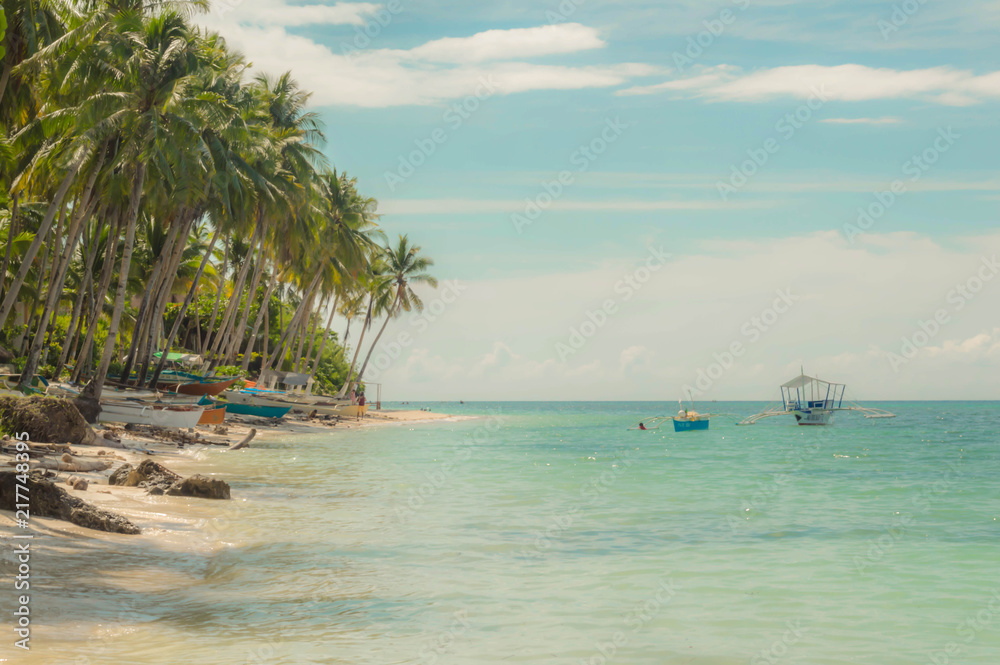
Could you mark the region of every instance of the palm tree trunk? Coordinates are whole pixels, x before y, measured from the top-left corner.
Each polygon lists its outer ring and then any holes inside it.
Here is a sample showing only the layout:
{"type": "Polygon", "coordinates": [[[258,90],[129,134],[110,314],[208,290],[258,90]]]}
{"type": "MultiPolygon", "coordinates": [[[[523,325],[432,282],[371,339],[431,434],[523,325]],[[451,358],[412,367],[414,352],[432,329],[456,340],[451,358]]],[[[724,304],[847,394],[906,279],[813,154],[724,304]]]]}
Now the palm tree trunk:
{"type": "MultiPolygon", "coordinates": [[[[91,202],[87,201],[84,206],[85,210],[78,210],[74,215],[69,227],[65,246],[61,255],[54,258],[45,305],[34,338],[30,347],[25,367],[21,374],[20,387],[25,388],[29,385],[38,367],[41,353],[50,318],[57,305],[60,296],[63,290],[65,275],[83,228],[84,216],[90,212],[91,202]]],[[[89,197],[89,190],[93,185],[95,177],[87,184],[90,186],[83,196],[89,197]]]]}
{"type": "Polygon", "coordinates": [[[309,322],[312,316],[313,307],[315,300],[315,296],[310,300],[300,328],[300,333],[295,358],[294,371],[298,372],[301,365],[302,356],[304,344],[309,331],[309,322]]]}
{"type": "Polygon", "coordinates": [[[294,334],[298,332],[298,325],[300,321],[305,307],[308,301],[311,297],[322,276],[320,272],[317,272],[312,282],[307,289],[300,304],[282,335],[276,348],[272,358],[267,362],[267,367],[278,369],[280,365],[280,361],[286,351],[286,345],[294,338],[294,334]]]}
{"type": "Polygon", "coordinates": [[[86,157],[86,151],[81,151],[70,167],[54,196],[39,227],[34,240],[24,255],[20,257],[21,264],[9,290],[0,304],[0,328],[6,325],[7,319],[17,299],[20,289],[35,258],[51,227],[56,215],[62,207],[63,202],[81,167],[86,157]]]}
{"type": "Polygon", "coordinates": [[[103,311],[103,307],[113,274],[113,265],[116,254],[121,227],[124,220],[125,211],[119,209],[114,216],[115,221],[107,236],[104,261],[97,289],[94,291],[86,319],[88,322],[87,333],[76,360],[76,365],[70,381],[77,382],[80,378],[85,364],[89,365],[91,357],[91,348],[97,327],[97,322],[103,311]]]}
{"type": "MultiPolygon", "coordinates": [[[[158,288],[154,290],[151,302],[150,333],[140,346],[138,358],[137,386],[143,387],[152,357],[152,353],[159,341],[162,332],[164,312],[187,244],[187,238],[197,213],[193,210],[182,215],[179,220],[180,227],[179,240],[175,242],[171,252],[167,259],[166,269],[162,274],[158,288]]],[[[164,357],[169,350],[165,349],[164,357]]]]}
{"type": "Polygon", "coordinates": [[[127,290],[128,279],[134,245],[136,226],[146,167],[145,162],[140,161],[137,166],[129,203],[129,210],[127,216],[127,224],[122,257],[120,264],[118,289],[108,330],[108,337],[101,360],[94,377],[83,392],[84,397],[99,401],[112,359],[127,290]]]}
{"type": "MultiPolygon", "coordinates": [[[[200,279],[210,260],[216,243],[221,234],[221,227],[216,229],[194,277],[191,286],[165,342],[165,349],[149,382],[149,387],[154,387],[165,365],[167,356],[189,307],[193,301],[197,292],[200,279]]],[[[200,318],[199,320],[199,338],[200,336],[200,318]]]]}
{"type": "Polygon", "coordinates": [[[372,354],[377,345],[389,322],[395,315],[403,293],[404,286],[400,285],[397,289],[395,298],[387,313],[386,318],[381,329],[370,347],[368,352],[356,379],[354,383],[360,383],[372,354]]]}
{"type": "MultiPolygon", "coordinates": [[[[261,304],[256,317],[253,330],[245,348],[243,360],[241,364],[242,371],[247,371],[250,363],[255,342],[258,336],[262,321],[266,320],[271,296],[274,289],[278,283],[278,275],[276,270],[272,269],[272,277],[261,301],[261,304]]],[[[266,359],[266,352],[264,352],[262,362],[266,359]]]]}
{"type": "Polygon", "coordinates": [[[374,295],[370,295],[369,302],[363,325],[361,334],[348,372],[346,376],[345,382],[337,396],[338,397],[344,397],[353,385],[352,377],[353,373],[359,353],[362,347],[366,331],[370,327],[372,307],[374,299],[374,295]]]}
{"type": "Polygon", "coordinates": [[[321,313],[324,305],[329,304],[329,299],[327,298],[321,305],[319,309],[315,314],[310,342],[308,349],[304,357],[305,358],[304,371],[308,372],[310,367],[313,352],[315,349],[319,322],[321,313]]]}
{"type": "Polygon", "coordinates": [[[225,288],[226,277],[231,241],[231,236],[227,233],[224,243],[224,251],[223,256],[222,269],[219,274],[219,283],[210,321],[206,333],[199,350],[200,355],[204,356],[207,350],[209,342],[212,338],[215,325],[220,305],[222,294],[225,288]]]}
{"type": "Polygon", "coordinates": [[[240,318],[225,352],[222,364],[229,365],[242,345],[249,315],[262,276],[264,261],[264,244],[261,240],[253,276],[251,280],[251,285],[248,291],[246,301],[242,309],[240,318]]]}
{"type": "Polygon", "coordinates": [[[7,240],[5,254],[0,275],[0,293],[5,292],[3,288],[6,283],[7,275],[14,241],[17,234],[17,224],[18,214],[19,192],[14,192],[12,199],[11,213],[8,228],[7,240]]]}
{"type": "MultiPolygon", "coordinates": [[[[83,262],[82,280],[79,286],[79,291],[75,300],[67,330],[67,335],[53,376],[58,379],[65,365],[67,359],[73,355],[80,338],[79,333],[76,329],[82,321],[81,315],[84,300],[92,282],[92,271],[97,252],[97,248],[100,237],[100,222],[95,223],[95,231],[94,238],[83,262]]],[[[98,216],[98,220],[103,217],[103,213],[98,216]]]]}
{"type": "Polygon", "coordinates": [[[326,324],[319,348],[311,367],[311,376],[315,377],[319,367],[319,364],[330,334],[330,328],[337,309],[337,307],[339,296],[335,297],[333,306],[330,311],[326,324]]]}
{"type": "Polygon", "coordinates": [[[261,216],[259,213],[249,245],[250,250],[244,260],[233,286],[232,294],[225,310],[219,332],[216,336],[209,350],[209,355],[211,359],[210,366],[214,367],[218,364],[219,356],[224,340],[227,345],[230,340],[229,336],[235,323],[235,313],[242,299],[242,292],[253,256],[252,248],[256,246],[259,233],[262,225],[260,221],[261,216]]]}

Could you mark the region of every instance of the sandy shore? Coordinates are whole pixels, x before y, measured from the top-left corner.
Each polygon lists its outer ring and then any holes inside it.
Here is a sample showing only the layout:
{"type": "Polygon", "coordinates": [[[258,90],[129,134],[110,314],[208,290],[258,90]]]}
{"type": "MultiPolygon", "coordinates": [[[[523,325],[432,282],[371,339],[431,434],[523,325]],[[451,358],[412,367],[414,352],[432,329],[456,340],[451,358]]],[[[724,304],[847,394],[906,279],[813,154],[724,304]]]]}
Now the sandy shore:
{"type": "MultiPolygon", "coordinates": [[[[111,541],[123,538],[155,538],[160,546],[176,547],[178,551],[191,547],[190,530],[192,522],[211,519],[218,508],[216,501],[186,497],[148,495],[145,488],[108,485],[108,477],[125,462],[137,467],[144,459],[152,459],[184,477],[203,472],[196,456],[190,454],[193,447],[211,446],[228,447],[244,439],[253,428],[257,432],[247,452],[252,453],[254,443],[291,435],[311,435],[342,430],[455,419],[452,415],[418,410],[402,411],[371,411],[363,419],[323,420],[291,415],[277,423],[251,417],[229,416],[221,429],[216,426],[197,426],[194,433],[165,430],[157,431],[140,425],[134,432],[120,427],[97,428],[112,433],[128,448],[124,449],[97,446],[73,445],[71,454],[80,461],[109,460],[114,463],[109,470],[90,472],[54,472],[50,480],[73,496],[126,517],[143,531],[139,536],[113,534],[80,527],[62,520],[34,516],[30,518],[31,530],[37,535],[66,539],[67,555],[72,551],[71,541],[92,538],[111,541]],[[64,483],[71,476],[87,479],[89,486],[84,490],[75,489],[64,483]]],[[[0,533],[6,537],[26,532],[18,528],[12,512],[0,510],[0,533]]],[[[10,468],[13,456],[0,453],[0,468],[10,468]]],[[[206,540],[204,546],[213,547],[220,545],[206,540]]],[[[206,474],[226,480],[225,474],[206,474]]]]}

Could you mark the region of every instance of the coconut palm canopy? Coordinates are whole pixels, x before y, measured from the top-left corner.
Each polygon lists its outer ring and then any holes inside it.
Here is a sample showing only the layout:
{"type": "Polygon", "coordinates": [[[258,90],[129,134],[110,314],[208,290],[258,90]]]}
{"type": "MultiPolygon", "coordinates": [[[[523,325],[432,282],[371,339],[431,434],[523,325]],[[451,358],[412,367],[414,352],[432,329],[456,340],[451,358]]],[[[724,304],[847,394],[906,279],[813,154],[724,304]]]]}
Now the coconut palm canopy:
{"type": "Polygon", "coordinates": [[[437,284],[425,271],[432,263],[404,236],[390,246],[378,225],[377,202],[358,191],[356,179],[329,166],[322,150],[323,129],[291,72],[272,77],[257,73],[217,35],[195,26],[190,17],[205,6],[199,2],[114,3],[35,0],[29,3],[3,2],[0,87],[0,236],[4,248],[0,276],[0,355],[20,366],[24,385],[36,374],[88,382],[88,393],[98,397],[107,378],[153,386],[171,352],[200,355],[205,371],[254,373],[268,369],[310,372],[327,391],[346,390],[359,380],[390,318],[422,305],[411,283],[437,284]],[[365,316],[350,366],[344,344],[330,328],[336,313],[365,316]],[[372,321],[385,318],[357,374],[353,371],[372,321]]]}

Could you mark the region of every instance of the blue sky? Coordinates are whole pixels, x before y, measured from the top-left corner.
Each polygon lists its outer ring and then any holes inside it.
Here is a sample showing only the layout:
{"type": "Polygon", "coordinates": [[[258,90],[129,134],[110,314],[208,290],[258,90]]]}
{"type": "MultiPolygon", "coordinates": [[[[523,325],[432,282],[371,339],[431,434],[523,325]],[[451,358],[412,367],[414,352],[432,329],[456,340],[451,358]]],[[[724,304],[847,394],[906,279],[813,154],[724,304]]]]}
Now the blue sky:
{"type": "Polygon", "coordinates": [[[982,260],[1000,248],[996,113],[1000,84],[996,31],[1000,24],[1000,2],[792,2],[781,0],[664,3],[627,1],[499,2],[282,3],[233,0],[217,4],[203,20],[266,72],[289,70],[314,94],[313,107],[326,120],[330,162],[358,177],[361,188],[378,199],[388,233],[406,232],[436,260],[437,277],[460,284],[432,317],[394,321],[385,338],[400,345],[379,373],[389,399],[675,399],[735,343],[749,343],[744,326],[771,307],[777,291],[791,289],[798,299],[703,391],[704,399],[767,399],[798,365],[856,388],[859,398],[998,398],[1000,278],[949,303],[953,287],[977,280],[982,260]],[[615,285],[649,263],[651,248],[671,254],[627,300],[615,285]],[[569,355],[565,346],[610,298],[616,310],[569,355]],[[944,307],[948,320],[923,341],[921,324],[944,307]],[[859,207],[878,212],[888,202],[866,230],[858,227],[859,207]],[[900,355],[916,333],[913,358],[900,355]]]}

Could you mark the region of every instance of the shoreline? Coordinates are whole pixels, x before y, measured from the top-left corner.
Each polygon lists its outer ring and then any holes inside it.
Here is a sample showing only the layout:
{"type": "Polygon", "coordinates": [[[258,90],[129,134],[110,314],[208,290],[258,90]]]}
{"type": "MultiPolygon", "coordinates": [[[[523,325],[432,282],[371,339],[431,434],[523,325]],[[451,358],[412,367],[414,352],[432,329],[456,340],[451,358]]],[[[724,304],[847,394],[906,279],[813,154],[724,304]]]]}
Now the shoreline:
{"type": "MultiPolygon", "coordinates": [[[[192,537],[211,550],[221,549],[225,544],[197,527],[212,518],[211,514],[241,499],[237,493],[227,500],[148,494],[146,488],[110,485],[107,479],[125,463],[137,467],[143,460],[152,459],[185,478],[198,473],[229,482],[226,469],[218,469],[219,457],[212,456],[212,469],[205,470],[207,459],[199,453],[215,448],[221,451],[240,441],[253,429],[258,430],[247,448],[230,452],[252,454],[255,443],[296,436],[310,436],[347,430],[436,422],[452,422],[476,417],[415,410],[382,410],[371,412],[362,419],[333,421],[307,418],[297,414],[287,416],[276,424],[252,417],[236,416],[222,424],[226,433],[216,433],[216,425],[198,425],[193,435],[179,430],[157,430],[143,425],[134,431],[116,427],[95,428],[95,431],[111,431],[119,438],[126,449],[96,445],[72,445],[74,458],[85,461],[110,460],[114,463],[107,470],[85,472],[51,471],[54,475],[48,479],[71,496],[126,518],[141,529],[141,534],[127,535],[86,528],[58,518],[30,516],[29,523],[31,535],[49,540],[49,546],[64,547],[79,539],[98,539],[110,542],[130,542],[134,539],[155,540],[158,546],[184,551],[193,545],[192,537]],[[64,481],[71,476],[85,479],[89,485],[85,490],[74,489],[64,481]]],[[[13,542],[12,537],[26,532],[18,527],[13,511],[0,511],[0,532],[7,543],[13,542]]],[[[8,469],[13,456],[0,453],[0,467],[8,469]]]]}

